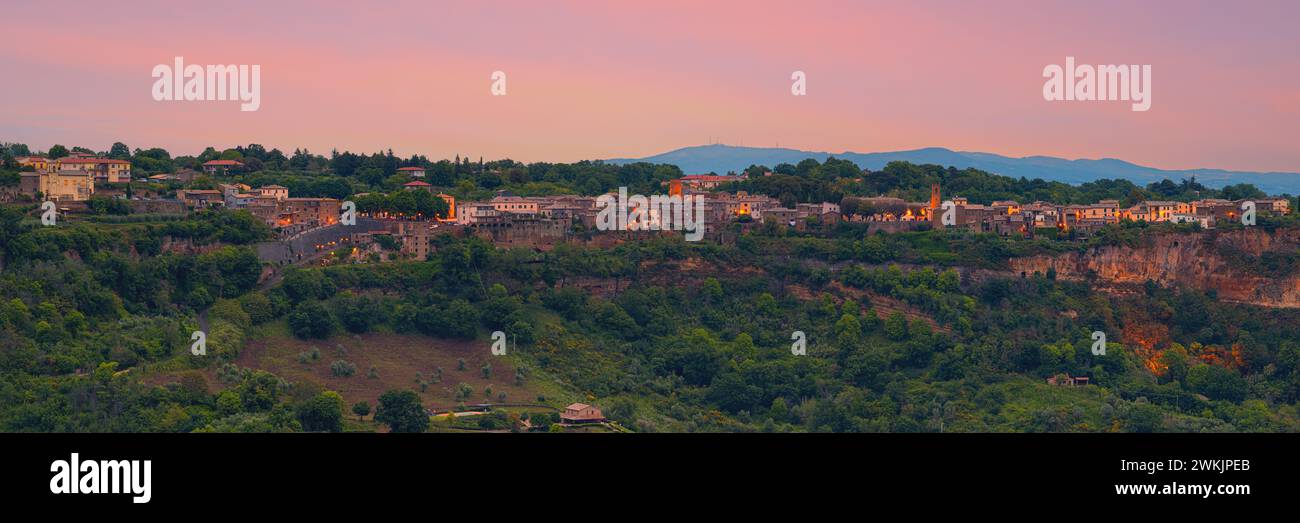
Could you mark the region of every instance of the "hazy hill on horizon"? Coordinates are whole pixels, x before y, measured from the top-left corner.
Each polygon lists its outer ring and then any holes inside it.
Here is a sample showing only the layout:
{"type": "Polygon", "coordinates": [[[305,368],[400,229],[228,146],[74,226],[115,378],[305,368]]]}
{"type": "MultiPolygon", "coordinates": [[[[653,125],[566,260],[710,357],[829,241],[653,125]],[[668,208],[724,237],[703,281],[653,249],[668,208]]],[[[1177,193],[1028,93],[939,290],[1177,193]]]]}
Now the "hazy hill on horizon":
{"type": "Polygon", "coordinates": [[[835,153],[808,151],[788,148],[748,147],[717,144],[687,147],[643,158],[617,158],[604,161],[619,164],[641,161],[676,165],[687,174],[739,172],[751,165],[763,165],[770,167],[783,163],[795,164],[809,157],[824,162],[828,156],[851,161],[863,169],[878,170],[893,161],[905,161],[917,164],[935,164],[960,168],[974,168],[1010,177],[1039,178],[1046,180],[1077,184],[1103,179],[1121,178],[1143,185],[1166,179],[1176,181],[1193,176],[1204,185],[1215,188],[1241,183],[1249,183],[1272,195],[1300,194],[1300,173],[1239,171],[1210,168],[1175,170],[1159,169],[1112,158],[1072,160],[1048,156],[1010,157],[992,153],[956,151],[940,147],[888,152],[864,153],[851,152],[835,153]]]}

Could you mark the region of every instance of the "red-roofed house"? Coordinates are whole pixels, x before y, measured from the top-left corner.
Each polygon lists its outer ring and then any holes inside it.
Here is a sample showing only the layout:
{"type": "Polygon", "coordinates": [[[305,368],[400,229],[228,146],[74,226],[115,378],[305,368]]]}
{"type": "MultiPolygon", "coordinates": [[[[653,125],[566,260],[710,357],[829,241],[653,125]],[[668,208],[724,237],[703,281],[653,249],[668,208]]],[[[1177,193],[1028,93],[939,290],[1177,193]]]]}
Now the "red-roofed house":
{"type": "Polygon", "coordinates": [[[432,192],[432,185],[428,183],[421,181],[415,181],[409,182],[403,185],[405,190],[423,190],[427,191],[432,192]]]}
{"type": "Polygon", "coordinates": [[[211,160],[203,164],[203,169],[205,173],[212,174],[223,173],[232,168],[244,166],[241,162],[230,160],[211,160]]]}
{"type": "Polygon", "coordinates": [[[400,173],[406,174],[414,178],[421,178],[425,177],[426,171],[423,167],[403,167],[396,170],[400,173]]]}
{"type": "Polygon", "coordinates": [[[561,415],[561,422],[569,424],[588,423],[596,423],[606,421],[599,408],[589,405],[581,403],[573,403],[565,408],[564,412],[561,415]]]}

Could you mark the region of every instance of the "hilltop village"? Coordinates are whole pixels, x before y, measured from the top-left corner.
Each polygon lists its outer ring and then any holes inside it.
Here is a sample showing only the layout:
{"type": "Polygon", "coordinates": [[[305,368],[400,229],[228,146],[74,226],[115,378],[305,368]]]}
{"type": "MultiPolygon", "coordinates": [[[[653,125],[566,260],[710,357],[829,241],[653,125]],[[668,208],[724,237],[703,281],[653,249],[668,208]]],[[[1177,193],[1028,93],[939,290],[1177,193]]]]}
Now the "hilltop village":
{"type": "Polygon", "coordinates": [[[17,143],[0,147],[0,270],[0,336],[10,371],[69,387],[113,387],[129,408],[90,417],[53,387],[32,399],[9,392],[0,427],[29,429],[224,431],[370,430],[609,431],[992,431],[1295,430],[1295,312],[1300,309],[1300,229],[1291,195],[1273,197],[1246,183],[1211,189],[1191,179],[1138,185],[1126,180],[1101,180],[1075,185],[936,165],[893,162],[876,171],[834,158],[751,167],[730,174],[688,174],[671,165],[448,160],[375,154],[284,152],[255,145],[185,156],[115,144],[106,152],[58,146],[39,153],[17,143]],[[614,196],[654,222],[654,207],[679,197],[704,229],[696,240],[682,230],[644,230],[620,219],[611,228],[606,203],[614,196]],[[972,386],[980,392],[950,417],[936,400],[972,386]],[[318,420],[314,404],[338,413],[351,404],[355,417],[318,420]],[[408,417],[381,419],[375,406],[407,405],[408,417]],[[194,361],[193,331],[206,332],[205,361],[194,361]],[[1106,333],[1107,358],[1093,353],[1097,330],[1106,333]],[[792,351],[793,331],[807,334],[806,353],[792,351]]]}
{"type": "MultiPolygon", "coordinates": [[[[1194,223],[1203,229],[1213,229],[1220,222],[1239,220],[1246,200],[1262,215],[1287,215],[1291,201],[1278,197],[1176,201],[1145,200],[1126,207],[1113,198],[1086,204],[1061,204],[1044,201],[1022,202],[1002,200],[980,205],[959,194],[945,195],[938,183],[931,186],[929,201],[916,202],[888,196],[865,197],[847,196],[838,201],[798,203],[727,188],[752,177],[747,173],[730,175],[692,174],[662,182],[662,189],[670,196],[696,195],[704,200],[704,239],[724,244],[757,227],[789,228],[801,232],[827,230],[840,223],[867,223],[869,232],[900,232],[948,226],[983,233],[1031,238],[1041,230],[1070,231],[1075,238],[1086,238],[1104,226],[1127,221],[1157,223],[1194,223]],[[950,224],[942,224],[945,201],[951,203],[950,224]]],[[[156,183],[177,182],[186,187],[199,176],[221,181],[246,167],[241,161],[217,159],[203,162],[200,170],[181,170],[132,179],[131,162],[75,152],[58,160],[35,155],[15,158],[23,170],[17,192],[11,198],[55,201],[64,213],[78,214],[95,195],[126,201],[132,212],[177,214],[214,209],[245,210],[268,225],[281,240],[339,224],[343,199],[293,196],[286,186],[271,184],[255,187],[234,181],[216,184],[216,188],[180,188],[170,195],[124,189],[131,181],[156,183]]],[[[370,220],[362,232],[348,231],[311,246],[316,251],[329,250],[347,242],[359,254],[379,253],[384,246],[375,243],[375,235],[392,236],[402,254],[422,260],[429,254],[429,239],[434,232],[455,232],[482,237],[502,246],[526,246],[545,249],[559,242],[579,240],[606,244],[641,235],[669,233],[630,230],[602,231],[597,226],[599,196],[574,195],[517,196],[500,189],[490,198],[479,201],[460,201],[425,180],[427,168],[408,165],[395,170],[408,180],[400,189],[433,204],[406,212],[370,203],[371,193],[354,193],[360,217],[370,220]]],[[[771,170],[754,176],[772,176],[771,170]]]]}

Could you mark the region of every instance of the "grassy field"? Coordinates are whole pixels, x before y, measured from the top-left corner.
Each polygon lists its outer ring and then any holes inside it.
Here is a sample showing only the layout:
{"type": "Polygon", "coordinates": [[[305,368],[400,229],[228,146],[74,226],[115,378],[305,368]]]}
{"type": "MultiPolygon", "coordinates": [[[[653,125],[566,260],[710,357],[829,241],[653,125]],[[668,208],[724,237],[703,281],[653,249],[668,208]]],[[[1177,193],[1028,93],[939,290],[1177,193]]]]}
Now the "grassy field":
{"type": "Polygon", "coordinates": [[[310,381],[341,394],[348,404],[367,400],[373,407],[382,393],[392,389],[410,389],[420,393],[425,406],[435,411],[452,409],[462,402],[468,404],[500,402],[499,393],[506,393],[505,402],[534,403],[542,389],[525,380],[520,386],[515,383],[516,368],[507,358],[491,355],[488,342],[481,341],[450,341],[421,336],[385,333],[369,333],[362,335],[337,335],[325,340],[303,340],[280,334],[249,340],[235,363],[241,367],[270,371],[291,382],[310,381]],[[342,360],[357,366],[353,376],[335,376],[331,370],[332,362],[342,360]],[[443,369],[441,381],[429,384],[423,392],[417,381],[417,372],[427,382],[433,380],[439,367],[443,369]],[[456,390],[462,382],[474,390],[468,398],[456,399],[456,390]],[[320,352],[319,360],[300,362],[300,354],[309,353],[314,349],[320,352]],[[485,364],[491,367],[490,377],[484,377],[482,368],[485,364]],[[377,377],[368,376],[372,366],[377,377]],[[464,362],[464,370],[458,370],[460,360],[464,362]],[[492,392],[490,397],[484,393],[489,386],[492,392]]]}
{"type": "MultiPolygon", "coordinates": [[[[387,428],[373,421],[373,414],[360,420],[349,410],[353,404],[366,400],[373,410],[383,392],[395,389],[413,390],[420,395],[423,405],[432,412],[476,410],[475,405],[493,404],[492,411],[517,418],[524,414],[550,414],[575,401],[592,402],[594,397],[571,388],[542,370],[526,368],[523,383],[515,383],[517,363],[531,361],[528,357],[514,353],[502,356],[492,356],[488,338],[469,341],[439,339],[416,334],[398,334],[390,332],[372,332],[360,335],[338,334],[323,340],[303,340],[292,336],[284,319],[252,327],[239,356],[231,362],[238,367],[270,372],[292,383],[315,384],[310,389],[333,390],[345,399],[345,432],[386,432],[387,428]],[[353,364],[356,370],[351,376],[336,376],[331,368],[332,364],[340,360],[353,364]],[[461,384],[467,385],[473,392],[467,397],[456,396],[461,384]],[[485,364],[491,367],[486,378],[483,370],[485,364]],[[438,367],[442,369],[441,380],[436,380],[438,367]],[[314,351],[318,357],[305,357],[314,351]],[[376,375],[369,376],[372,366],[376,375]]],[[[138,374],[141,382],[157,386],[178,383],[182,375],[196,370],[204,376],[211,390],[215,392],[228,388],[218,378],[219,364],[195,367],[187,351],[179,351],[173,357],[132,371],[138,374]]],[[[474,415],[450,421],[440,414],[431,417],[431,432],[482,432],[474,415]]]]}

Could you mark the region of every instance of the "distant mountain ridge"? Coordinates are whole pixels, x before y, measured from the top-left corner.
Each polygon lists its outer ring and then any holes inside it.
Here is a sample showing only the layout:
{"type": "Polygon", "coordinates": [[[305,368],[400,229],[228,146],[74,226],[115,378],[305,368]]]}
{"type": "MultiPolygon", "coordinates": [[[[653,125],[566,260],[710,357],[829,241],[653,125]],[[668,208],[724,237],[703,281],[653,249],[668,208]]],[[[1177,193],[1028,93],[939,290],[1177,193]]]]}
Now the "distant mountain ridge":
{"type": "Polygon", "coordinates": [[[1270,194],[1300,194],[1300,172],[1262,172],[1203,169],[1170,170],[1148,167],[1113,158],[1072,160],[1047,156],[1034,156],[1015,158],[991,153],[954,151],[946,148],[935,147],[903,151],[868,153],[845,152],[836,154],[784,148],[747,147],[726,145],[704,145],[687,147],[640,159],[624,158],[609,159],[605,162],[620,164],[642,161],[678,165],[686,174],[739,172],[751,165],[774,166],[781,163],[796,163],[810,157],[822,162],[828,157],[850,160],[862,168],[878,170],[893,161],[905,161],[918,164],[935,164],[960,168],[974,168],[1010,177],[1041,178],[1045,180],[1077,184],[1102,179],[1127,179],[1142,186],[1168,178],[1174,182],[1193,176],[1204,185],[1214,188],[1241,183],[1250,183],[1270,194]]]}

